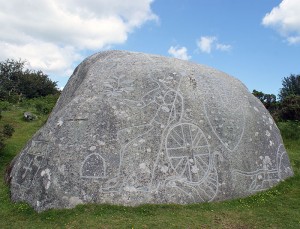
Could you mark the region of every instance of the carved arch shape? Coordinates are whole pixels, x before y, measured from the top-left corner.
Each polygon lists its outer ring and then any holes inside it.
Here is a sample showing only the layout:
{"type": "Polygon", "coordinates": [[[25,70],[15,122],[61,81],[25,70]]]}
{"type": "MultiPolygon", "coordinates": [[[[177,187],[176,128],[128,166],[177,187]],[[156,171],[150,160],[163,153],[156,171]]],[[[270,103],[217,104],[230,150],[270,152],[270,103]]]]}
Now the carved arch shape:
{"type": "Polygon", "coordinates": [[[80,170],[80,174],[81,178],[97,179],[102,178],[106,178],[106,163],[104,159],[100,154],[96,153],[91,153],[93,154],[88,155],[83,162],[83,163],[80,170]]]}

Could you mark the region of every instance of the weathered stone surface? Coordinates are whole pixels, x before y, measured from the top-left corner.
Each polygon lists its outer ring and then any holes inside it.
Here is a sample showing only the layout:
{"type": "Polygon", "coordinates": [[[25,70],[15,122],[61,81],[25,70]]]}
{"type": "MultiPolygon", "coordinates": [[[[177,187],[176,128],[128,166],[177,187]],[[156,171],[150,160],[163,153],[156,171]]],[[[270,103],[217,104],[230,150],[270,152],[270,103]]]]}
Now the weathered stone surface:
{"type": "Polygon", "coordinates": [[[105,203],[131,205],[146,203],[177,203],[181,204],[199,202],[216,201],[245,196],[267,189],[293,174],[278,128],[265,108],[247,89],[240,81],[212,68],[176,59],[145,54],[120,51],[109,51],[93,55],[79,65],[70,79],[47,122],[30,141],[14,161],[11,173],[11,193],[13,201],[26,201],[39,211],[51,208],[67,208],[82,203],[105,203]]]}

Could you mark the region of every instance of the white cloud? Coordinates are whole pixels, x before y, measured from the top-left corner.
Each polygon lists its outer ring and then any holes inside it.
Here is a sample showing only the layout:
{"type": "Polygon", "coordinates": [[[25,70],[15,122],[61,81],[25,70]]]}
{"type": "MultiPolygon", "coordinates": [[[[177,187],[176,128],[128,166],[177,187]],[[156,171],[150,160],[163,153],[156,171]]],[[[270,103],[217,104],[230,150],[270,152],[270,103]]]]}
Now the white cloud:
{"type": "Polygon", "coordinates": [[[273,28],[280,33],[280,35],[287,39],[287,41],[291,44],[297,43],[300,42],[300,1],[298,0],[283,0],[278,6],[273,8],[271,12],[267,13],[264,17],[261,23],[265,26],[273,28]]]}
{"type": "Polygon", "coordinates": [[[187,48],[186,47],[182,47],[180,48],[176,46],[176,47],[171,46],[168,51],[169,54],[176,58],[184,60],[188,60],[192,57],[190,56],[189,56],[187,52],[187,48]]]}
{"type": "Polygon", "coordinates": [[[287,40],[290,44],[294,44],[300,42],[300,36],[291,36],[287,38],[287,40]]]}
{"type": "Polygon", "coordinates": [[[210,36],[212,37],[208,36],[203,36],[197,41],[197,45],[201,51],[207,53],[211,53],[213,43],[216,41],[216,37],[210,36]]]}
{"type": "Polygon", "coordinates": [[[200,50],[201,51],[205,53],[211,53],[211,51],[215,49],[215,50],[224,51],[230,51],[232,47],[231,45],[219,43],[218,40],[218,38],[214,36],[203,36],[197,41],[197,45],[200,50]]]}
{"type": "Polygon", "coordinates": [[[228,45],[217,43],[216,45],[216,49],[222,51],[230,51],[232,47],[230,46],[232,45],[228,45]]]}
{"type": "Polygon", "coordinates": [[[24,44],[12,44],[0,42],[0,50],[2,50],[0,55],[1,59],[9,58],[13,58],[17,59],[20,58],[29,62],[27,67],[37,70],[42,70],[43,72],[55,74],[62,76],[69,76],[75,66],[72,65],[74,61],[77,61],[83,58],[75,50],[72,46],[66,46],[62,48],[54,44],[45,42],[41,42],[35,41],[35,42],[24,44]]]}
{"type": "Polygon", "coordinates": [[[1,26],[0,35],[0,60],[8,58],[20,58],[25,59],[30,63],[32,68],[40,69],[48,73],[66,75],[73,67],[74,62],[82,59],[80,52],[83,50],[89,50],[94,51],[106,48],[111,45],[124,43],[127,39],[129,33],[140,27],[144,23],[151,20],[157,20],[157,16],[152,12],[150,6],[153,0],[132,0],[128,1],[120,0],[110,0],[109,2],[104,0],[37,0],[10,0],[1,2],[0,22],[1,26]]]}

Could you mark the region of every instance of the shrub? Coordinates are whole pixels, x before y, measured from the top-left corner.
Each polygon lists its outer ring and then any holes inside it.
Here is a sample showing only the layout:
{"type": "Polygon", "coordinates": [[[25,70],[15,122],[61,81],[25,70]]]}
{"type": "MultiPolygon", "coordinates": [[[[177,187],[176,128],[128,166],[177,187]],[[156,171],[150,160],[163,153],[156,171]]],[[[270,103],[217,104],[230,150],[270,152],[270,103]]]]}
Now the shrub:
{"type": "Polygon", "coordinates": [[[21,106],[26,109],[35,108],[36,112],[37,112],[40,114],[46,115],[50,113],[55,105],[59,95],[48,95],[48,96],[31,99],[29,99],[22,101],[21,106]]]}
{"type": "Polygon", "coordinates": [[[35,103],[35,107],[38,113],[42,114],[46,114],[45,115],[50,113],[52,109],[52,108],[51,104],[48,104],[42,101],[38,101],[35,103]]]}
{"type": "Polygon", "coordinates": [[[14,131],[15,131],[13,126],[9,124],[5,124],[3,128],[3,134],[7,137],[11,137],[14,131]]]}
{"type": "Polygon", "coordinates": [[[3,128],[0,129],[0,151],[4,148],[5,144],[4,143],[5,139],[10,138],[15,130],[14,131],[14,127],[10,124],[4,124],[3,128]]]}
{"type": "Polygon", "coordinates": [[[2,133],[0,131],[0,152],[4,146],[4,137],[2,133]]]}
{"type": "Polygon", "coordinates": [[[300,122],[298,121],[287,121],[283,122],[280,122],[277,124],[281,132],[282,137],[285,139],[297,140],[300,139],[300,122]]]}
{"type": "Polygon", "coordinates": [[[0,109],[1,111],[5,111],[10,110],[11,104],[7,101],[0,101],[0,109]]]}
{"type": "Polygon", "coordinates": [[[291,95],[284,98],[281,103],[280,116],[282,120],[296,120],[300,121],[300,95],[291,95]]]}
{"type": "Polygon", "coordinates": [[[41,71],[37,71],[26,69],[26,62],[21,60],[12,60],[8,59],[5,61],[0,61],[0,83],[1,81],[0,90],[0,98],[8,101],[12,103],[20,102],[24,98],[34,98],[49,95],[53,95],[59,93],[59,91],[57,88],[57,82],[53,82],[48,76],[41,71]]]}

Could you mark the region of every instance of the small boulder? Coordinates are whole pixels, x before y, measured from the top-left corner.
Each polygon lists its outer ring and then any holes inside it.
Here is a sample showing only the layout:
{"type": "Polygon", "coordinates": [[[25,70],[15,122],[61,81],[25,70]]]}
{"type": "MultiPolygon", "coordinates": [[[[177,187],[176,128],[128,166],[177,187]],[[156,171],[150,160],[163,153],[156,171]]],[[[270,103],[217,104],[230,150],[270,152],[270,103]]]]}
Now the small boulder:
{"type": "Polygon", "coordinates": [[[36,119],[37,117],[37,116],[30,112],[24,112],[23,117],[26,121],[32,121],[36,119]]]}

